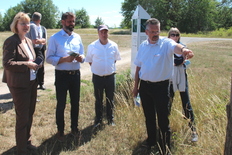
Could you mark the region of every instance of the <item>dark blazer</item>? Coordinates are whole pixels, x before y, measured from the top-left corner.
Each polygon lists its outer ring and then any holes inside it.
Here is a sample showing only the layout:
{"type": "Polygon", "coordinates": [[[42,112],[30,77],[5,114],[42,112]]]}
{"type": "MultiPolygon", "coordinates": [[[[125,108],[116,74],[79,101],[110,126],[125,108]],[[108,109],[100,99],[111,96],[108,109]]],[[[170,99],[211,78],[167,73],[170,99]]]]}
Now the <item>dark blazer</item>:
{"type": "MultiPolygon", "coordinates": [[[[19,34],[15,34],[6,39],[3,45],[3,65],[4,69],[2,81],[3,82],[7,83],[8,87],[20,87],[24,88],[29,86],[30,82],[30,70],[26,65],[29,59],[29,57],[24,46],[21,41],[18,35],[19,34]]],[[[30,51],[31,50],[34,60],[36,59],[36,54],[35,54],[31,40],[28,38],[26,38],[26,41],[29,46],[30,51]]],[[[40,58],[44,59],[42,55],[38,55],[40,58]]]]}

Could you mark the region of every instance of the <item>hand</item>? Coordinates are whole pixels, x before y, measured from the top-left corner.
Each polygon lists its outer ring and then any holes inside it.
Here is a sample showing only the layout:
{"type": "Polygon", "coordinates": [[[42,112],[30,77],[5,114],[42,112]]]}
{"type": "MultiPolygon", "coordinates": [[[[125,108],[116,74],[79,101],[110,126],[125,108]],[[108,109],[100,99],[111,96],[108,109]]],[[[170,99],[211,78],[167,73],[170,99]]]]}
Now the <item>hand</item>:
{"type": "Polygon", "coordinates": [[[64,58],[66,62],[74,62],[72,61],[76,58],[73,56],[65,56],[67,57],[62,57],[64,58]]]}
{"type": "Polygon", "coordinates": [[[28,61],[27,65],[28,67],[29,68],[35,70],[37,70],[39,67],[39,65],[38,65],[32,61],[28,61]]]}
{"type": "Polygon", "coordinates": [[[194,55],[192,51],[188,49],[184,49],[183,52],[183,57],[184,55],[186,59],[189,59],[193,57],[194,55]]]}
{"type": "Polygon", "coordinates": [[[137,96],[139,92],[139,90],[138,89],[134,87],[133,91],[132,94],[133,92],[133,97],[137,97],[137,96]]]}
{"type": "Polygon", "coordinates": [[[80,55],[76,57],[75,56],[75,60],[79,61],[77,62],[82,62],[83,61],[83,57],[80,55]]]}

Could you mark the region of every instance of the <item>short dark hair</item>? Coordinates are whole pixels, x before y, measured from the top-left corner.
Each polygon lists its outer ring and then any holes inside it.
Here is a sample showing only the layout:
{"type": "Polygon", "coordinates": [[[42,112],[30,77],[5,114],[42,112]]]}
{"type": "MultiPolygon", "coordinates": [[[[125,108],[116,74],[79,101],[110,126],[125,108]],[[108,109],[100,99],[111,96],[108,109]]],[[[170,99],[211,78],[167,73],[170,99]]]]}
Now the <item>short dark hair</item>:
{"type": "Polygon", "coordinates": [[[37,12],[34,12],[32,16],[32,21],[37,21],[42,19],[42,17],[41,13],[37,12]]]}
{"type": "Polygon", "coordinates": [[[154,25],[160,25],[160,23],[158,19],[154,18],[151,18],[147,20],[145,24],[146,27],[146,29],[149,24],[154,25]]]}
{"type": "Polygon", "coordinates": [[[68,16],[74,17],[75,19],[75,14],[71,12],[65,12],[67,13],[63,13],[61,19],[62,20],[64,20],[68,18],[68,16]]]}

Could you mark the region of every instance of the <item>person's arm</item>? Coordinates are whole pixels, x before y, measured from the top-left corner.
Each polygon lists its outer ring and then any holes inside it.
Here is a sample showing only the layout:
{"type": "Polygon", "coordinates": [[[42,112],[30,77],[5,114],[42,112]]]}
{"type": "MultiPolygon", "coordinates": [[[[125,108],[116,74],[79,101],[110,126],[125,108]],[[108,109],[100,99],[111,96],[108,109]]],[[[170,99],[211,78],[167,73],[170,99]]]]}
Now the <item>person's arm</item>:
{"type": "Polygon", "coordinates": [[[76,58],[73,56],[67,56],[61,57],[56,54],[57,50],[56,41],[54,37],[50,37],[50,38],[47,51],[46,54],[46,62],[53,65],[54,66],[55,66],[61,63],[67,62],[71,62],[76,58]]]}
{"type": "Polygon", "coordinates": [[[75,57],[75,60],[81,63],[83,63],[85,60],[84,51],[84,47],[81,39],[79,35],[80,48],[79,52],[79,56],[75,57]]]}
{"type": "Polygon", "coordinates": [[[139,84],[140,80],[139,76],[139,72],[141,68],[137,66],[136,68],[135,75],[135,79],[133,93],[133,97],[136,97],[138,95],[139,89],[139,84]]]}
{"type": "Polygon", "coordinates": [[[193,52],[189,49],[188,49],[184,46],[180,44],[177,44],[174,49],[174,52],[177,54],[181,54],[189,59],[193,57],[194,56],[193,52]]]}
{"type": "Polygon", "coordinates": [[[37,69],[38,65],[32,61],[29,61],[29,59],[25,58],[23,53],[25,53],[25,51],[23,52],[21,47],[19,47],[18,42],[11,38],[6,40],[5,41],[3,45],[3,66],[6,70],[10,70],[14,72],[25,72],[29,69],[27,68],[33,69],[37,69]]]}

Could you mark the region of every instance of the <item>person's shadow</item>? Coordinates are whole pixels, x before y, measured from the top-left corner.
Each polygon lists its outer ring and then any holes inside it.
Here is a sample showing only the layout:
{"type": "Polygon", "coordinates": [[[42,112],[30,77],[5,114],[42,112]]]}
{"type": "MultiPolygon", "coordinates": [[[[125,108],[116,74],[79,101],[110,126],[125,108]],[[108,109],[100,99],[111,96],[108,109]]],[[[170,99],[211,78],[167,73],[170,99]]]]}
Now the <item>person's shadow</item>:
{"type": "Polygon", "coordinates": [[[13,101],[9,101],[7,100],[12,99],[12,97],[10,93],[6,93],[8,94],[1,94],[0,97],[0,112],[4,113],[7,112],[7,111],[12,109],[13,107],[13,101]],[[4,101],[1,101],[2,100],[4,101]]]}
{"type": "MultiPolygon", "coordinates": [[[[81,130],[79,135],[74,137],[73,135],[69,134],[65,135],[65,141],[63,142],[59,142],[56,137],[56,135],[54,135],[48,139],[43,142],[40,146],[38,146],[37,150],[28,152],[31,155],[41,155],[45,154],[56,155],[60,154],[63,151],[71,151],[79,149],[77,148],[79,147],[90,141],[91,141],[91,139],[95,137],[97,133],[104,129],[106,127],[103,125],[99,128],[96,129],[92,126],[94,125],[91,125],[85,128],[86,129],[81,130]]],[[[16,147],[13,147],[8,150],[2,153],[2,155],[12,155],[16,154],[16,147]]]]}

